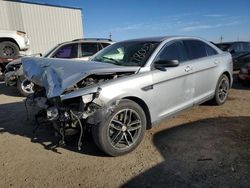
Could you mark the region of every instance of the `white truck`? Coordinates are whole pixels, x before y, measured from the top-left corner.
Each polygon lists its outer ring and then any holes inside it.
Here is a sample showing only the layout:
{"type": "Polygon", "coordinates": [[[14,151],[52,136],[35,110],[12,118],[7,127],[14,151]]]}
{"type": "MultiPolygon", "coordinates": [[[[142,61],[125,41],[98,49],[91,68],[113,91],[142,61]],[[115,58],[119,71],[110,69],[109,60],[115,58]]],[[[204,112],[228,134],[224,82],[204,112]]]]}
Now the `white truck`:
{"type": "Polygon", "coordinates": [[[0,30],[0,58],[17,58],[20,54],[20,52],[29,50],[30,44],[30,43],[26,33],[22,31],[3,30],[0,30]]]}
{"type": "Polygon", "coordinates": [[[27,52],[30,46],[30,43],[26,33],[22,31],[2,30],[0,30],[0,76],[5,70],[5,68],[6,64],[13,60],[18,58],[22,55],[27,55],[27,52]]]}

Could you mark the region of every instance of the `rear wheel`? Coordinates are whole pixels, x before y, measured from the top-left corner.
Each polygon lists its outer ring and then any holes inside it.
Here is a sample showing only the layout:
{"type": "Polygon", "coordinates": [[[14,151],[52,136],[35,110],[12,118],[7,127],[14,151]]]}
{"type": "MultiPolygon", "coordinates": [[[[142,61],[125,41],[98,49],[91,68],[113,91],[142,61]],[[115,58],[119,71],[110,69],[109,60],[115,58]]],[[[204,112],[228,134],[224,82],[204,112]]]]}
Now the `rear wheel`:
{"type": "Polygon", "coordinates": [[[25,78],[23,79],[19,78],[17,82],[17,88],[21,95],[26,97],[31,94],[34,93],[34,84],[30,81],[25,78]]]}
{"type": "Polygon", "coordinates": [[[0,45],[0,57],[3,58],[17,58],[19,55],[19,50],[18,46],[14,43],[9,41],[3,41],[5,42],[1,42],[0,45]]]}
{"type": "Polygon", "coordinates": [[[230,86],[229,78],[224,74],[219,78],[215,92],[215,95],[213,99],[212,98],[212,102],[216,105],[220,105],[224,104],[228,97],[230,86]]]}
{"type": "Polygon", "coordinates": [[[144,112],[142,108],[136,103],[130,100],[125,99],[120,102],[115,108],[113,112],[104,120],[98,125],[93,125],[92,130],[92,135],[95,142],[98,147],[102,150],[109,155],[113,156],[117,156],[125,154],[135,149],[139,144],[142,140],[146,129],[146,117],[144,112]]]}

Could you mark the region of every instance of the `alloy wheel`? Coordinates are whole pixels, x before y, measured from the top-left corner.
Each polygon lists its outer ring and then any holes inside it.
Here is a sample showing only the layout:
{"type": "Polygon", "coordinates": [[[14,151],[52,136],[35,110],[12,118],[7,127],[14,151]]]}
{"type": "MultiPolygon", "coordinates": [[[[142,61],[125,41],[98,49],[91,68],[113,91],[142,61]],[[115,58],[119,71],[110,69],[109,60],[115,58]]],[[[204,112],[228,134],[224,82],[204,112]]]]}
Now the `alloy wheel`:
{"type": "Polygon", "coordinates": [[[229,88],[229,84],[227,79],[225,78],[223,78],[220,82],[218,89],[218,97],[220,101],[220,102],[224,102],[226,99],[228,95],[229,88]]]}
{"type": "Polygon", "coordinates": [[[109,141],[114,148],[119,149],[124,149],[130,147],[135,143],[136,143],[140,135],[141,130],[142,128],[142,124],[141,119],[137,112],[131,109],[123,109],[116,113],[111,120],[109,126],[108,130],[109,132],[109,141]]]}
{"type": "Polygon", "coordinates": [[[34,88],[34,84],[30,81],[26,79],[24,79],[21,84],[21,87],[23,91],[30,94],[34,93],[33,86],[34,88]]]}

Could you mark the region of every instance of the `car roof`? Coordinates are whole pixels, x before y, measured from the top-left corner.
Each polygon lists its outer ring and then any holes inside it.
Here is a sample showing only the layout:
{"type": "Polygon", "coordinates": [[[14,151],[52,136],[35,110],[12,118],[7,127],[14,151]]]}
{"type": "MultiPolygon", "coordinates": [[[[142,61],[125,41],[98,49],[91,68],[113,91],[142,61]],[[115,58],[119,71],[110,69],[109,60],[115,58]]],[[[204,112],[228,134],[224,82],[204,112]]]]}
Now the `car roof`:
{"type": "Polygon", "coordinates": [[[58,45],[66,44],[79,43],[106,43],[111,44],[115,42],[109,39],[105,39],[93,38],[87,38],[85,39],[75,39],[71,41],[67,41],[59,44],[58,45]]]}
{"type": "Polygon", "coordinates": [[[140,38],[136,39],[126,40],[126,42],[131,41],[131,42],[136,41],[149,41],[156,42],[160,42],[170,39],[177,39],[175,38],[182,39],[192,39],[203,40],[202,38],[190,36],[178,35],[171,35],[167,36],[162,36],[152,37],[140,38]]]}
{"type": "Polygon", "coordinates": [[[215,44],[222,45],[230,45],[238,43],[250,43],[246,41],[236,41],[234,42],[227,42],[217,43],[215,44]]]}

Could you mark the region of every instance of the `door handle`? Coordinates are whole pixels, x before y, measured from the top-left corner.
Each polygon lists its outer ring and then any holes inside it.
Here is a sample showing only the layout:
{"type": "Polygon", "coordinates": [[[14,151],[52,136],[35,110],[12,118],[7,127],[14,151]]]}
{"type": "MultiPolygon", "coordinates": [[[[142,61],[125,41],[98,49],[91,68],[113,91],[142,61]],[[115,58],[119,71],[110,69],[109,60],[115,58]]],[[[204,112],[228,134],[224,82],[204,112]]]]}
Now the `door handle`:
{"type": "Polygon", "coordinates": [[[188,65],[185,69],[186,72],[188,72],[192,70],[193,69],[189,66],[188,65]]]}

